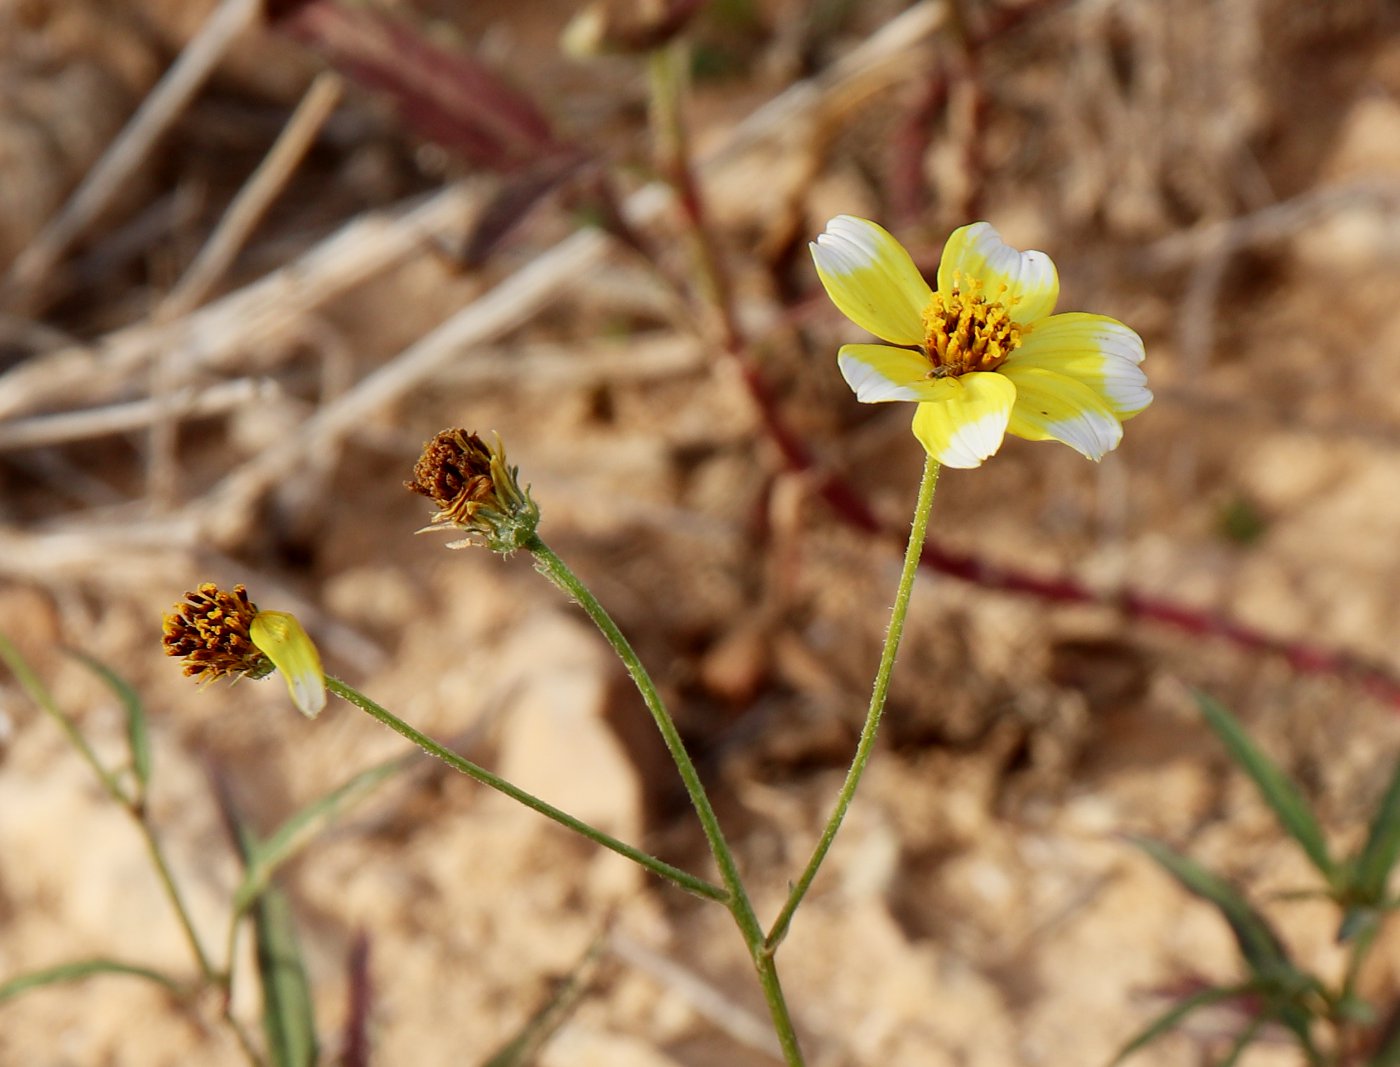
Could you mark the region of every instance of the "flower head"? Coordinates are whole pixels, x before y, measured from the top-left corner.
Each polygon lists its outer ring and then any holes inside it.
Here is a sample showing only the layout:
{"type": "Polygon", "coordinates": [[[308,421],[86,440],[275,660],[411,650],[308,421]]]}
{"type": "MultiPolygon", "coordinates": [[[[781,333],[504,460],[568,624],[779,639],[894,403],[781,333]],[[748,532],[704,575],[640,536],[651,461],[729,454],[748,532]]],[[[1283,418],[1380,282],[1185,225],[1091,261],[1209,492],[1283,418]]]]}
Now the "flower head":
{"type": "Polygon", "coordinates": [[[478,538],[494,551],[508,553],[523,546],[535,530],[540,517],[538,507],[518,482],[518,469],[507,464],[503,445],[497,436],[493,447],[485,444],[478,435],[458,428],[440,431],[425,447],[414,469],[414,479],[405,483],[405,487],[430,499],[439,509],[426,529],[454,528],[469,535],[448,545],[453,548],[464,547],[478,538]]]}
{"type": "Polygon", "coordinates": [[[206,683],[225,676],[262,678],[276,670],[284,676],[294,703],[306,716],[315,717],[325,706],[325,680],[318,652],[296,619],[285,612],[257,610],[241,583],[229,592],[205,582],[163,617],[163,644],[167,654],[183,658],[184,675],[200,677],[206,683]]]}
{"type": "Polygon", "coordinates": [[[882,226],[844,214],[833,219],[811,247],[819,276],[833,302],[854,323],[890,344],[848,344],[839,349],[838,366],[860,402],[915,401],[913,431],[930,455],[946,466],[972,469],[998,450],[1006,432],[1031,440],[1057,439],[1096,461],[1121,442],[1122,422],[1146,408],[1153,398],[1139,365],[1146,354],[1138,334],[1109,317],[1082,313],[1053,314],[1059,288],[1056,268],[1045,253],[1011,249],[990,224],[981,221],[955,230],[944,247],[935,290],[921,276],[909,254],[882,226]]]}

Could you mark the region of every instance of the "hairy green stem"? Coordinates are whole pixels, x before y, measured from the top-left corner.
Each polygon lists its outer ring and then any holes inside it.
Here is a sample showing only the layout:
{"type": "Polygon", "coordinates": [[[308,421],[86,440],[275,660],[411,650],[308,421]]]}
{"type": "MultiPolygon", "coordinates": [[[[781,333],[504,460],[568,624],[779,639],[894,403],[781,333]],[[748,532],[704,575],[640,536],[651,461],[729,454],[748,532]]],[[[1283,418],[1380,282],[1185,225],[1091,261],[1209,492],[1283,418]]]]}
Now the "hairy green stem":
{"type": "Polygon", "coordinates": [[[740,877],[733,851],[727,842],[706,791],[669,712],[639,657],[609,614],[570,568],[534,533],[524,546],[535,558],[539,570],[582,607],[620,659],[642,697],[675,764],[698,817],[727,892],[726,904],[749,947],[787,1063],[795,1067],[803,1063],[771,954],[766,953],[764,933],[740,877]]]}
{"type": "Polygon", "coordinates": [[[853,760],[830,817],[802,875],[790,892],[786,902],[765,940],[765,950],[771,955],[787,934],[794,914],[808,891],[830,848],[852,801],[871,754],[885,705],[914,582],[921,556],[940,467],[933,457],[929,455],[924,468],[902,571],[866,718],[853,760]]]}
{"type": "Polygon", "coordinates": [[[145,809],[143,804],[140,808],[128,805],[128,810],[137,824],[163,889],[170,902],[203,977],[206,982],[218,984],[220,980],[194,928],[190,914],[145,809]]]}
{"type": "Polygon", "coordinates": [[[622,855],[655,874],[698,896],[728,904],[730,896],[724,889],[648,854],[568,814],[461,756],[419,731],[343,681],[327,675],[326,683],[329,690],[358,707],[445,764],[608,849],[622,855]]]}

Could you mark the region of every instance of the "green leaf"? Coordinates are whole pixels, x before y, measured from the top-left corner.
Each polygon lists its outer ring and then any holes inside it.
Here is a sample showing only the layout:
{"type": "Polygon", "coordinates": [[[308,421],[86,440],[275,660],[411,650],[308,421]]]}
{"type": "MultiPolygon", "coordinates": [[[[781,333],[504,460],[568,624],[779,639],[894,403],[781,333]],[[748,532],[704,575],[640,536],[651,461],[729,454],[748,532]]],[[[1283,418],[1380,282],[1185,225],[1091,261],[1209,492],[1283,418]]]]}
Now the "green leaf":
{"type": "Polygon", "coordinates": [[[1264,1014],[1253,1017],[1243,1031],[1237,1036],[1225,1058],[1221,1060],[1217,1067],[1235,1067],[1240,1058],[1257,1036],[1267,1018],[1264,1014]]]}
{"type": "Polygon", "coordinates": [[[1345,911],[1337,932],[1337,942],[1343,944],[1365,936],[1370,936],[1378,929],[1383,913],[1376,908],[1367,906],[1352,906],[1345,911]]]}
{"type": "Polygon", "coordinates": [[[1221,705],[1204,693],[1196,692],[1195,697],[1207,723],[1225,745],[1233,758],[1253,780],[1265,801],[1274,812],[1284,830],[1298,843],[1315,867],[1331,885],[1336,880],[1337,868],[1330,857],[1320,828],[1311,810],[1296,786],[1252,741],[1236,719],[1221,705]]]}
{"type": "Polygon", "coordinates": [[[294,813],[266,841],[246,845],[246,865],[243,879],[234,896],[234,914],[244,913],[265,889],[275,872],[304,848],[346,809],[367,796],[380,784],[420,758],[420,753],[414,751],[373,766],[359,773],[337,788],[294,813]]]}
{"type": "Polygon", "coordinates": [[[125,975],[142,978],[159,984],[174,992],[179,992],[179,987],[175,980],[160,972],[146,967],[103,958],[97,958],[88,960],[72,962],[21,975],[0,983],[0,1002],[41,987],[80,980],[103,974],[125,975]]]}
{"type": "Polygon", "coordinates": [[[1361,904],[1375,905],[1383,898],[1390,874],[1400,852],[1400,763],[1398,761],[1388,788],[1372,820],[1367,840],[1356,861],[1352,898],[1361,904]]]}
{"type": "Polygon", "coordinates": [[[1150,1023],[1125,1045],[1120,1050],[1108,1066],[1114,1067],[1171,1030],[1185,1020],[1192,1012],[1207,1006],[1247,994],[1253,988],[1249,985],[1228,987],[1213,987],[1202,990],[1176,1003],[1150,1023]]]}
{"type": "Polygon", "coordinates": [[[285,895],[274,887],[267,887],[262,893],[253,909],[257,962],[263,994],[263,1024],[270,1056],[275,1067],[314,1067],[318,1054],[313,1001],[296,933],[292,911],[285,895]]]}
{"type": "Polygon", "coordinates": [[[607,932],[598,936],[548,1002],[528,1019],[519,1032],[504,1046],[483,1063],[483,1067],[529,1067],[546,1043],[571,1015],[587,991],[607,941],[607,932]]]}
{"type": "Polygon", "coordinates": [[[1319,987],[1318,980],[1293,966],[1282,943],[1268,922],[1225,880],[1161,843],[1148,838],[1134,836],[1129,839],[1160,864],[1188,890],[1215,905],[1230,926],[1245,961],[1254,978],[1251,988],[1270,1002],[1264,1016],[1276,1018],[1296,1036],[1310,1063],[1317,1061],[1317,1055],[1311,1037],[1312,1014],[1304,1005],[1305,996],[1319,987]]]}
{"type": "Polygon", "coordinates": [[[147,726],[147,718],[142,698],[132,686],[104,663],[79,650],[69,650],[70,654],[99,676],[112,689],[126,711],[128,744],[133,772],[143,791],[148,786],[151,770],[151,758],[147,726]]]}
{"type": "Polygon", "coordinates": [[[111,798],[129,807],[133,802],[114,774],[106,768],[81,733],[74,721],[60,709],[52,696],[14,644],[0,633],[0,655],[33,702],[55,721],[73,746],[90,766],[111,798]]]}
{"type": "Polygon", "coordinates": [[[1145,837],[1131,836],[1130,840],[1150,856],[1190,891],[1215,905],[1232,929],[1244,959],[1255,976],[1273,983],[1294,978],[1305,986],[1307,977],[1294,968],[1282,943],[1266,920],[1228,882],[1160,842],[1145,837]]]}
{"type": "MultiPolygon", "coordinates": [[[[314,1067],[318,1054],[313,1003],[290,906],[284,894],[271,885],[265,885],[251,905],[257,962],[263,1001],[263,1025],[272,1067],[314,1067]]],[[[260,847],[256,833],[238,817],[226,795],[221,806],[245,863],[249,863],[260,847]]],[[[233,921],[235,929],[241,912],[235,911],[233,921]]]]}

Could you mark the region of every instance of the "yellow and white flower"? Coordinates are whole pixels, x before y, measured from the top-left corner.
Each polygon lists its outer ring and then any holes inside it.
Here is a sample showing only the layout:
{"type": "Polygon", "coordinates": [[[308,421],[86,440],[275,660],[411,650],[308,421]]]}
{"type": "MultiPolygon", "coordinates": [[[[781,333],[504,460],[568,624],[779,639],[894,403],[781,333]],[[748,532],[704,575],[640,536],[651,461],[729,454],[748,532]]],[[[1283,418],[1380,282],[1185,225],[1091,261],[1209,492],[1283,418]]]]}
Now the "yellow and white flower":
{"type": "Polygon", "coordinates": [[[1120,322],[1104,316],[1082,313],[1052,314],[1060,291],[1056,268],[1044,252],[1021,252],[1005,244],[990,223],[978,222],[955,230],[944,247],[934,290],[923,279],[906,249],[874,222],[844,215],[835,217],[811,247],[819,277],[834,303],[851,321],[889,344],[847,344],[838,351],[838,367],[861,402],[911,401],[917,403],[912,430],[931,456],[946,466],[971,469],[996,452],[1007,432],[1031,440],[1057,439],[1096,461],[1121,442],[1123,421],[1144,410],[1153,399],[1140,365],[1145,355],[1141,337],[1120,322]]]}

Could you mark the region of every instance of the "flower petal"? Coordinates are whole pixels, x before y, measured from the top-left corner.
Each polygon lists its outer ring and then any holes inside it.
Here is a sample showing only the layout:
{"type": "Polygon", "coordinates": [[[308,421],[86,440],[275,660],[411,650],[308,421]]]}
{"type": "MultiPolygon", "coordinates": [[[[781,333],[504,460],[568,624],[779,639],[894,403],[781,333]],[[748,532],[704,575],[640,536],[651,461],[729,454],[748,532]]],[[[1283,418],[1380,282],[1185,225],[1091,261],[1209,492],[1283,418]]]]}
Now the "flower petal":
{"type": "Polygon", "coordinates": [[[1037,251],[1022,252],[1004,243],[999,233],[989,222],[978,222],[954,230],[944,247],[938,271],[938,290],[946,294],[956,287],[967,291],[970,279],[981,283],[983,293],[989,301],[998,301],[1009,307],[1013,319],[1020,323],[1032,323],[1052,313],[1059,294],[1058,275],[1053,263],[1045,253],[1037,251]]]}
{"type": "Polygon", "coordinates": [[[847,383],[862,403],[894,401],[928,401],[936,398],[939,383],[929,377],[930,362],[922,353],[905,349],[873,344],[844,345],[838,353],[838,366],[847,383]]]}
{"type": "Polygon", "coordinates": [[[1002,366],[1001,373],[1016,385],[1016,400],[1007,432],[1031,440],[1053,439],[1063,442],[1096,462],[1120,443],[1123,433],[1120,420],[1109,408],[1102,397],[1087,385],[1070,377],[1037,367],[1014,367],[1009,364],[1002,366]]]}
{"type": "Polygon", "coordinates": [[[965,469],[980,466],[983,460],[997,451],[1003,439],[1017,394],[1016,388],[1008,378],[998,373],[972,373],[935,381],[937,397],[918,405],[913,422],[913,431],[930,455],[946,466],[965,469]]]}
{"type": "Polygon", "coordinates": [[[296,618],[288,613],[277,611],[260,611],[252,620],[249,630],[252,643],[269,658],[285,680],[293,703],[306,716],[314,718],[326,705],[326,683],[318,651],[296,618]]]}
{"type": "Polygon", "coordinates": [[[1118,321],[1104,316],[1082,313],[1070,313],[1052,316],[1037,323],[1023,335],[1022,345],[1013,353],[1003,370],[1037,367],[1074,379],[1091,388],[1120,420],[1129,418],[1145,409],[1154,399],[1139,365],[1144,357],[1144,346],[1138,334],[1118,321]]]}
{"type": "Polygon", "coordinates": [[[820,280],[838,309],[860,327],[882,339],[897,344],[918,344],[924,341],[923,313],[932,292],[902,245],[878,224],[843,214],[832,219],[824,231],[810,246],[820,280]]]}

